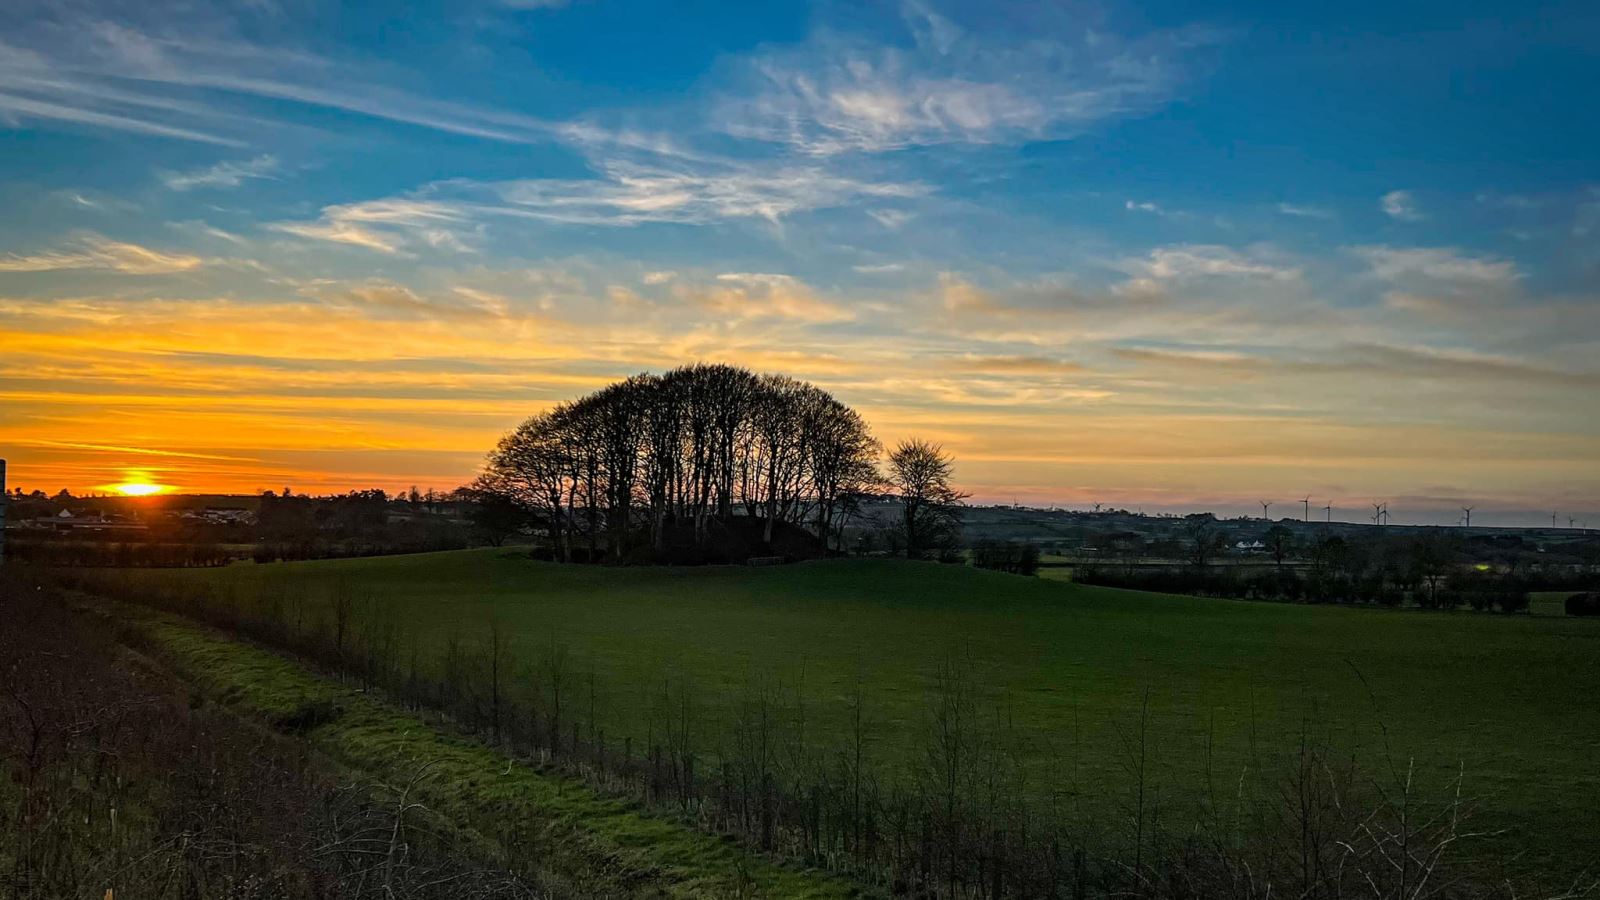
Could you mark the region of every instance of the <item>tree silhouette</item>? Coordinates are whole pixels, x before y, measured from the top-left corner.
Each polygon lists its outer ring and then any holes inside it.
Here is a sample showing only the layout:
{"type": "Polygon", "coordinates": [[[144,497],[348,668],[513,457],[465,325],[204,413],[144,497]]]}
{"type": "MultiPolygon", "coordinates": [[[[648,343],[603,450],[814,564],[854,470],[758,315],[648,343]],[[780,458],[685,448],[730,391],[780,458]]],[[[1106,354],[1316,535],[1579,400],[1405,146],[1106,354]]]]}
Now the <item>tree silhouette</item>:
{"type": "Polygon", "coordinates": [[[970,495],[958,491],[951,486],[953,459],[939,445],[913,438],[901,442],[890,455],[889,481],[902,503],[902,524],[907,558],[919,558],[927,550],[952,541],[959,528],[961,517],[960,502],[970,495]]]}
{"type": "Polygon", "coordinates": [[[474,487],[508,497],[531,512],[537,527],[546,533],[555,559],[570,560],[586,545],[589,560],[624,561],[635,548],[647,545],[658,555],[686,536],[695,547],[706,547],[717,523],[728,523],[736,512],[763,520],[760,539],[770,546],[778,524],[811,526],[824,546],[854,506],[853,499],[877,485],[877,445],[861,416],[818,387],[780,375],[760,375],[733,366],[696,364],[657,375],[638,375],[529,419],[499,442],[474,487]]]}

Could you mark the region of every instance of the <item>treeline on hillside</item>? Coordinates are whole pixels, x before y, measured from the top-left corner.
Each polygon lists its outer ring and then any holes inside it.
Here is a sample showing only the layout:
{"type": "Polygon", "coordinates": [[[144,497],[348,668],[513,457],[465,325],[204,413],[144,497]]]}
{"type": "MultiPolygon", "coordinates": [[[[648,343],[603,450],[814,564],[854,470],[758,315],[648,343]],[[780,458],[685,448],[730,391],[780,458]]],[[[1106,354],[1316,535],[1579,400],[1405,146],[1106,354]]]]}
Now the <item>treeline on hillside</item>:
{"type": "Polygon", "coordinates": [[[15,560],[46,566],[144,568],[213,567],[249,557],[260,562],[366,556],[462,549],[478,541],[494,542],[496,536],[479,524],[481,505],[450,497],[391,496],[379,488],[327,496],[291,495],[286,488],[283,494],[268,492],[217,509],[140,506],[131,501],[119,507],[93,506],[62,493],[56,500],[34,500],[33,517],[16,519],[20,526],[7,531],[7,554],[15,560]],[[64,521],[56,517],[62,510],[69,513],[64,521]]]}
{"type": "Polygon", "coordinates": [[[1293,602],[1367,604],[1394,607],[1410,602],[1427,609],[1453,609],[1465,606],[1478,610],[1521,612],[1529,608],[1529,591],[1542,587],[1547,579],[1522,570],[1478,569],[1464,562],[1450,540],[1431,534],[1400,540],[1348,541],[1337,535],[1320,538],[1304,548],[1305,564],[1287,564],[1295,548],[1284,542],[1275,545],[1275,566],[1217,566],[1205,553],[1193,552],[1188,565],[1149,566],[1130,561],[1077,566],[1073,579],[1081,583],[1169,593],[1293,602]]]}
{"type": "Polygon", "coordinates": [[[118,573],[75,574],[83,584],[211,623],[306,656],[411,706],[443,711],[490,742],[759,848],[809,865],[844,873],[897,896],[991,900],[1007,897],[1266,897],[1289,885],[1299,900],[1338,900],[1355,896],[1410,898],[1432,878],[1454,886],[1469,808],[1456,781],[1432,782],[1427,792],[1403,765],[1393,779],[1365,770],[1307,726],[1299,746],[1280,761],[1254,757],[1220,792],[1210,784],[1192,808],[1169,798],[1154,763],[1158,751],[1147,706],[1122,725],[1124,783],[1102,788],[1119,797],[1112,812],[1084,804],[1076,746],[1059,748],[1054,784],[1022,763],[1029,748],[1005,709],[986,704],[987,692],[957,659],[943,665],[930,687],[921,743],[903,765],[887,760],[868,686],[859,682],[847,700],[847,734],[834,746],[814,747],[805,728],[815,715],[798,691],[777,682],[752,682],[729,722],[710,720],[691,683],[604,685],[560,644],[531,657],[513,653],[509,634],[494,620],[450,636],[436,654],[421,655],[417,636],[389,605],[340,583],[320,598],[282,589],[218,596],[194,585],[129,582],[118,573]],[[614,692],[650,697],[646,739],[607,735],[595,707],[614,692]]]}
{"type": "Polygon", "coordinates": [[[509,497],[531,512],[536,525],[545,531],[555,558],[627,561],[641,556],[659,558],[680,547],[703,548],[720,538],[716,525],[740,516],[762,520],[762,540],[769,544],[784,525],[808,528],[824,548],[838,544],[841,522],[858,496],[879,483],[875,462],[878,446],[861,415],[816,386],[781,375],[760,374],[728,365],[696,364],[658,375],[640,374],[529,419],[499,442],[474,488],[480,495],[509,497]]]}
{"type": "Polygon", "coordinates": [[[227,565],[242,554],[238,551],[216,543],[189,543],[126,539],[120,535],[96,539],[26,535],[7,535],[6,554],[14,560],[44,566],[69,567],[150,567],[173,568],[210,567],[227,565]]]}
{"type": "Polygon", "coordinates": [[[1030,576],[1037,573],[1040,561],[1040,548],[1034,543],[984,539],[973,543],[970,556],[972,565],[979,568],[1030,576]]]}
{"type": "Polygon", "coordinates": [[[408,505],[412,515],[397,515],[398,497],[391,497],[382,489],[368,489],[327,497],[293,496],[263,493],[257,512],[256,545],[250,556],[258,562],[357,557],[461,549],[469,546],[469,531],[461,523],[422,513],[420,500],[413,499],[408,505]]]}

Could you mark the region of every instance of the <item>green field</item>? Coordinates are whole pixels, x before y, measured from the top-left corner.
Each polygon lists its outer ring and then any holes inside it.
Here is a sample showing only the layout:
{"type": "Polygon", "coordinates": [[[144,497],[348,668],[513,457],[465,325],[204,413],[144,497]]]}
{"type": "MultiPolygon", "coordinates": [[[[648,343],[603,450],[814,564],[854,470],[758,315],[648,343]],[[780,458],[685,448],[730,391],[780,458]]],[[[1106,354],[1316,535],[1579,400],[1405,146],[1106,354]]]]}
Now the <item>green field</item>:
{"type": "Polygon", "coordinates": [[[832,561],[773,568],[624,569],[571,567],[529,561],[514,550],[484,550],[373,559],[133,573],[130,577],[205,586],[227,596],[294,594],[322,602],[342,584],[393,606],[416,639],[439,647],[452,637],[476,643],[499,621],[526,662],[564,646],[584,682],[594,673],[597,717],[609,735],[647,739],[651,704],[666,682],[691,685],[700,740],[714,750],[722,727],[755,685],[777,681],[806,698],[806,739],[821,746],[840,740],[853,684],[864,685],[873,738],[871,754],[887,766],[902,765],[918,755],[940,666],[957,659],[994,709],[1024,737],[1039,791],[1064,790],[1111,811],[1129,789],[1129,742],[1146,708],[1155,779],[1173,805],[1202,791],[1209,745],[1213,781],[1236,782],[1243,771],[1281,765],[1307,727],[1359,757],[1374,775],[1415,759],[1422,784],[1436,788],[1464,768],[1467,793],[1482,800],[1477,826],[1509,829],[1496,843],[1520,868],[1577,869],[1600,847],[1600,623],[1567,619],[1287,605],[1195,599],[1099,588],[937,565],[885,560],[832,561]]]}

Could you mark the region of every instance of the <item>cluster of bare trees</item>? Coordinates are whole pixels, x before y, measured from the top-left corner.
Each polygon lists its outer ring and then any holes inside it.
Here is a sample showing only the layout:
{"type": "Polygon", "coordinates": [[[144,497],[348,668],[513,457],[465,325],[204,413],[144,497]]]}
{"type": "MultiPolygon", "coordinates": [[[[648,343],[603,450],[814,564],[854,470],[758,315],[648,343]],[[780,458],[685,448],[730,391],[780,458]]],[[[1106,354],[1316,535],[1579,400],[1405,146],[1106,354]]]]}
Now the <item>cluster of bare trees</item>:
{"type": "Polygon", "coordinates": [[[811,528],[824,546],[834,542],[855,498],[880,483],[875,463],[879,447],[861,416],[820,388],[782,375],[760,374],[729,365],[695,364],[657,375],[640,374],[531,418],[501,440],[474,487],[481,494],[511,498],[530,511],[547,534],[556,557],[571,562],[576,551],[620,561],[642,545],[661,555],[675,543],[705,546],[719,525],[738,515],[763,519],[763,541],[770,544],[778,522],[811,528]]]}

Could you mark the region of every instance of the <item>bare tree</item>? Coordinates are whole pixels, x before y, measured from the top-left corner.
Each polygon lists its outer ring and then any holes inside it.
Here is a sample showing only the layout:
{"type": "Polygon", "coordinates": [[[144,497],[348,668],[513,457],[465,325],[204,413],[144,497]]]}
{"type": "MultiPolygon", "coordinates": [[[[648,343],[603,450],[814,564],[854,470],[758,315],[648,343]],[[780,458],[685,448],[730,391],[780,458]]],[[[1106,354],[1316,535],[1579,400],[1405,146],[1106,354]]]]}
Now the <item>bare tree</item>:
{"type": "Polygon", "coordinates": [[[960,503],[970,495],[952,488],[953,458],[938,445],[916,438],[900,442],[890,456],[889,482],[902,502],[902,525],[908,558],[917,558],[927,549],[953,536],[959,528],[961,516],[960,503]]]}
{"type": "Polygon", "coordinates": [[[1286,527],[1282,525],[1273,525],[1266,533],[1266,545],[1278,568],[1281,571],[1287,558],[1292,551],[1294,544],[1293,533],[1286,527]]]}
{"type": "Polygon", "coordinates": [[[1222,548],[1223,536],[1218,528],[1215,516],[1209,513],[1198,513],[1185,516],[1184,530],[1187,536],[1193,564],[1198,568],[1206,568],[1212,557],[1222,548]]]}

